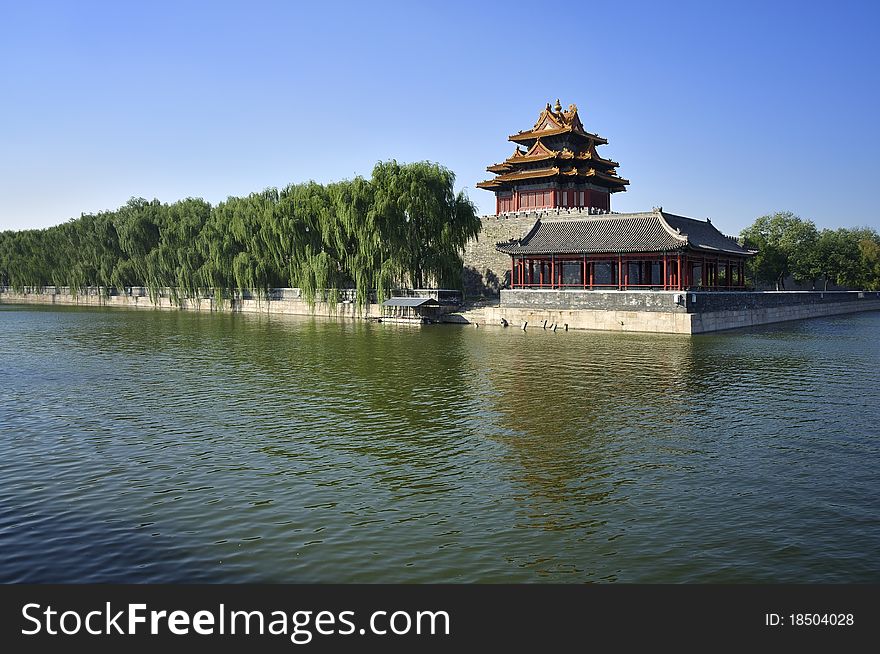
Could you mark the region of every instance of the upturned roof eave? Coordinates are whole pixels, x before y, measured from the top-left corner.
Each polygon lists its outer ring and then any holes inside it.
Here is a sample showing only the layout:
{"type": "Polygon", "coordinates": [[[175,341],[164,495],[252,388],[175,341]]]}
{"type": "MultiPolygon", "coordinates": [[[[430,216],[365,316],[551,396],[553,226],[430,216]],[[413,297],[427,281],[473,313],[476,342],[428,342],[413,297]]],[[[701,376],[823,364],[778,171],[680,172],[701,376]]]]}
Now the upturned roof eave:
{"type": "Polygon", "coordinates": [[[608,145],[608,140],[597,134],[590,133],[584,130],[580,130],[572,127],[563,127],[560,128],[536,131],[533,129],[508,136],[508,140],[512,142],[522,144],[523,141],[530,141],[536,139],[570,133],[593,141],[599,145],[608,145]]]}

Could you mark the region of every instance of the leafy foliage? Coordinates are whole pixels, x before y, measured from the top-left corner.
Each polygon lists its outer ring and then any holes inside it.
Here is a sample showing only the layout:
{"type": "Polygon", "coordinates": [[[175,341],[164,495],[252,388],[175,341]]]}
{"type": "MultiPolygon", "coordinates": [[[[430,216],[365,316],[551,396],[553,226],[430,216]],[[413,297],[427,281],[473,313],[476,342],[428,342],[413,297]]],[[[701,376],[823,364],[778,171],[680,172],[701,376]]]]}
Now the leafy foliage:
{"type": "Polygon", "coordinates": [[[394,161],[378,163],[369,181],[362,178],[325,185],[312,182],[230,198],[214,207],[200,199],[190,198],[170,204],[134,198],[118,210],[86,215],[49,229],[0,232],[0,283],[19,289],[28,286],[69,286],[74,293],[90,286],[112,287],[147,286],[152,296],[167,290],[174,300],[212,292],[218,300],[241,289],[263,294],[271,287],[300,287],[310,303],[321,297],[334,303],[341,289],[356,289],[357,304],[363,307],[374,289],[382,299],[395,286],[461,287],[463,245],[480,231],[480,221],[472,203],[462,194],[454,194],[454,173],[429,161],[403,165],[394,161]]]}
{"type": "Polygon", "coordinates": [[[790,275],[799,283],[812,282],[813,287],[819,279],[824,280],[825,289],[831,283],[841,286],[874,290],[880,288],[880,234],[869,228],[846,228],[817,230],[813,222],[801,218],[790,212],[782,212],[758,218],[750,227],[741,232],[745,245],[758,251],[750,266],[753,280],[759,283],[775,284],[777,289],[784,288],[784,279],[790,275]]]}

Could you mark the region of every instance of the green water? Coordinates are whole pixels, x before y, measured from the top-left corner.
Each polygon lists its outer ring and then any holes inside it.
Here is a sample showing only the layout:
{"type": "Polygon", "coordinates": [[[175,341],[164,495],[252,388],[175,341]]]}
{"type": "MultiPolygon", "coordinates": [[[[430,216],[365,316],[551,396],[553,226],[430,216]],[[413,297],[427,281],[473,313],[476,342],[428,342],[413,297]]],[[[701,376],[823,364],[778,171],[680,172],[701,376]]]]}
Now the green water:
{"type": "Polygon", "coordinates": [[[880,312],[863,313],[697,337],[432,326],[422,328],[298,318],[2,305],[0,314],[0,581],[555,582],[880,582],[880,510],[877,503],[880,462],[880,312]]]}

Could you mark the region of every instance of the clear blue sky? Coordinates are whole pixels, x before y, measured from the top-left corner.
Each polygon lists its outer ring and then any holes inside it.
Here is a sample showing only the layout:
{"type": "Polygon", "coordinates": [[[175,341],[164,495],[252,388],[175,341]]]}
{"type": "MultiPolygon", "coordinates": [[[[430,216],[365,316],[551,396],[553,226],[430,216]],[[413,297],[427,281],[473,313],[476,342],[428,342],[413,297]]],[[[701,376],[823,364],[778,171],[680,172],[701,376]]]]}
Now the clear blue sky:
{"type": "Polygon", "coordinates": [[[880,178],[880,58],[877,47],[879,3],[665,2],[322,2],[15,2],[0,3],[0,229],[49,226],[89,212],[115,208],[134,195],[170,201],[193,195],[212,201],[308,179],[325,182],[369,173],[377,160],[433,160],[448,166],[483,212],[494,210],[493,195],[474,186],[489,176],[484,169],[511,154],[508,135],[531,126],[546,101],[577,102],[585,127],[610,139],[602,154],[620,162],[619,174],[631,180],[630,191],[612,197],[615,211],[643,210],[657,205],[692,217],[710,217],[724,232],[735,233],[759,215],[788,208],[824,227],[866,224],[880,229],[880,204],[873,194],[880,178]]]}

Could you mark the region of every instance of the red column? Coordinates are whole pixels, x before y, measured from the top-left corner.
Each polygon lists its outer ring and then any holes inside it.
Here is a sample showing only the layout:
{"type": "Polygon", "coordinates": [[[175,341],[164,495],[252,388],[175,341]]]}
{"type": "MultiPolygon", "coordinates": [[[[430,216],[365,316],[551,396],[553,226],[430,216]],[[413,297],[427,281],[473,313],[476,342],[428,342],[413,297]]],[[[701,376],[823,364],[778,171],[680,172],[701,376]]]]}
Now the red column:
{"type": "Polygon", "coordinates": [[[679,252],[676,257],[676,282],[675,286],[676,290],[680,290],[681,286],[681,278],[680,274],[681,270],[681,256],[679,252]]]}
{"type": "Polygon", "coordinates": [[[583,256],[583,271],[582,275],[583,287],[586,288],[587,286],[587,262],[586,253],[583,256]]]}
{"type": "Polygon", "coordinates": [[[618,256],[618,290],[622,290],[623,273],[622,256],[620,253],[618,256]]]}
{"type": "Polygon", "coordinates": [[[667,286],[669,285],[669,279],[666,275],[666,254],[664,251],[663,256],[663,290],[665,291],[667,286]]]}
{"type": "Polygon", "coordinates": [[[555,266],[555,255],[551,255],[551,289],[555,287],[556,283],[555,266]]]}
{"type": "Polygon", "coordinates": [[[680,252],[678,255],[678,269],[677,274],[678,290],[683,290],[684,281],[683,277],[682,256],[680,252]]]}

